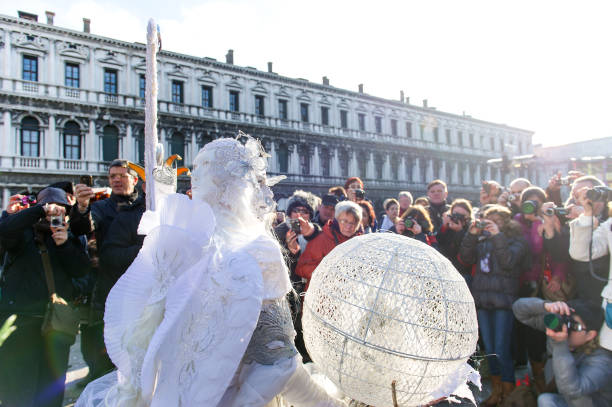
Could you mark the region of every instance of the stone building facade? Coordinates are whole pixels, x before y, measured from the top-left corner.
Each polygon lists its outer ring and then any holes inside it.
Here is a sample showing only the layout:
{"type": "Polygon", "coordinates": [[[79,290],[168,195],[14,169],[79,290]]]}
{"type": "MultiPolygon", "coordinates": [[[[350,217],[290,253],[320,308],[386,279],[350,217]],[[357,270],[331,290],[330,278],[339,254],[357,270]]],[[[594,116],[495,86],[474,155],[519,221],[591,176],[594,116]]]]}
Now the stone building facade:
{"type": "MultiPolygon", "coordinates": [[[[451,195],[477,199],[481,179],[503,180],[502,170],[487,165],[487,160],[511,151],[515,155],[532,153],[532,132],[459,115],[442,112],[430,107],[410,104],[407,99],[389,100],[365,94],[361,85],[358,92],[332,87],[326,77],[321,84],[274,74],[271,62],[266,72],[233,64],[233,51],[228,51],[225,62],[162,50],[159,56],[159,136],[167,151],[183,156],[185,165],[190,166],[197,151],[206,143],[216,138],[234,136],[239,129],[261,139],[270,155],[270,173],[287,175],[288,179],[274,188],[280,199],[298,188],[320,193],[335,185],[343,185],[348,176],[360,176],[365,182],[368,196],[376,202],[401,190],[409,190],[416,196],[424,194],[426,184],[437,177],[447,181],[451,195]]],[[[89,22],[85,21],[83,32],[53,26],[53,14],[48,12],[46,23],[0,15],[0,184],[4,204],[10,194],[26,187],[37,189],[52,182],[68,179],[76,181],[81,174],[93,174],[102,186],[109,159],[120,157],[139,162],[143,156],[145,46],[95,35],[89,32],[89,22]]]]}

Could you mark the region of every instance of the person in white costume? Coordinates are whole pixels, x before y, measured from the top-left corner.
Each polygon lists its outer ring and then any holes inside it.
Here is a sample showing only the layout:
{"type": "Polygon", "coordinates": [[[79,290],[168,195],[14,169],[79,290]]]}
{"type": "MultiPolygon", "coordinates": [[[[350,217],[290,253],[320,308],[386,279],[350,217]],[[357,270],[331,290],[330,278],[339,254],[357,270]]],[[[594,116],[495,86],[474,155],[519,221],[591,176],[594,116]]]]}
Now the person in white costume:
{"type": "MultiPolygon", "coordinates": [[[[347,404],[330,396],[314,382],[303,366],[293,343],[294,332],[286,296],[291,289],[288,273],[277,242],[269,233],[262,218],[274,208],[270,186],[279,180],[266,178],[266,155],[259,141],[247,136],[245,146],[235,139],[218,139],[206,145],[195,158],[192,179],[192,201],[187,196],[174,193],[156,197],[156,210],[144,213],[138,232],[146,235],[142,249],[134,262],[113,288],[108,297],[105,316],[105,340],[110,357],[117,367],[116,371],[89,384],[77,402],[76,407],[111,406],[193,406],[246,407],[291,405],[297,407],[333,407],[347,404]]],[[[158,171],[154,182],[173,182],[158,171]]]]}

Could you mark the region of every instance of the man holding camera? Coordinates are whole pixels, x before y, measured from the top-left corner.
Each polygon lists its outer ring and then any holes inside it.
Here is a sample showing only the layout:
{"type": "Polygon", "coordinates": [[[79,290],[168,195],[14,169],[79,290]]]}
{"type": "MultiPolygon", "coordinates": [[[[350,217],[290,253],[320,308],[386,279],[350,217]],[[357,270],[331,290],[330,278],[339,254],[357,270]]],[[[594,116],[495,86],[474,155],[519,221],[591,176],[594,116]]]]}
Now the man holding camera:
{"type": "Polygon", "coordinates": [[[70,233],[66,224],[66,209],[70,206],[64,191],[57,188],[47,187],[37,195],[37,204],[17,196],[12,196],[6,213],[0,220],[0,241],[7,254],[0,281],[0,321],[4,321],[10,314],[16,314],[16,331],[11,334],[0,349],[0,399],[7,406],[61,406],[70,347],[74,340],[74,336],[54,329],[42,330],[50,302],[66,305],[76,297],[76,290],[71,279],[83,276],[89,272],[89,258],[80,240],[70,233]]]}
{"type": "MultiPolygon", "coordinates": [[[[427,196],[429,203],[427,209],[429,213],[431,221],[434,227],[433,234],[436,235],[442,226],[443,222],[443,214],[449,211],[450,207],[446,201],[448,194],[447,186],[445,182],[438,179],[429,183],[427,187],[427,196]]],[[[401,211],[400,215],[404,214],[401,211]]]]}
{"type": "Polygon", "coordinates": [[[519,213],[520,213],[521,195],[523,191],[528,188],[532,185],[530,181],[525,178],[517,178],[512,181],[509,185],[508,189],[503,191],[498,198],[498,204],[509,207],[511,210],[513,217],[519,213]]]}
{"type": "MultiPolygon", "coordinates": [[[[75,234],[83,235],[94,232],[98,251],[100,251],[109,237],[107,235],[111,225],[119,212],[120,208],[128,208],[135,204],[139,196],[135,187],[138,181],[137,173],[129,168],[126,160],[116,159],[109,165],[109,182],[112,192],[110,198],[90,203],[95,193],[90,185],[78,184],[74,187],[77,204],[72,208],[70,226],[75,234]]],[[[88,375],[81,384],[85,384],[94,379],[101,376],[114,368],[106,352],[103,334],[103,318],[106,299],[108,294],[118,278],[113,267],[107,264],[101,258],[91,302],[92,303],[93,317],[90,325],[82,328],[82,338],[85,342],[85,347],[89,349],[90,356],[86,358],[90,369],[88,375]]]]}
{"type": "Polygon", "coordinates": [[[548,349],[551,357],[547,363],[547,382],[551,383],[553,379],[558,393],[546,392],[539,395],[538,402],[539,407],[592,407],[612,406],[612,352],[599,346],[599,338],[598,331],[604,321],[601,309],[596,305],[587,301],[575,300],[567,302],[547,302],[538,298],[522,298],[513,303],[513,311],[517,319],[523,323],[541,331],[545,331],[548,338],[548,349]]]}

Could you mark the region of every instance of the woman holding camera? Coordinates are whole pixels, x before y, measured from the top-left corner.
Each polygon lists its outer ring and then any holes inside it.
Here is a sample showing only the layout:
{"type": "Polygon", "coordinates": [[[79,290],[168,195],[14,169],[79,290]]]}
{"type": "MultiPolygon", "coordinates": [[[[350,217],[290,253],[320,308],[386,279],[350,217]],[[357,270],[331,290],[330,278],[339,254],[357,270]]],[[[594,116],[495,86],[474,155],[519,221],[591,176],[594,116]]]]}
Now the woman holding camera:
{"type": "Polygon", "coordinates": [[[37,195],[38,204],[27,208],[20,206],[18,202],[12,201],[7,210],[8,215],[0,218],[0,242],[7,252],[7,256],[0,284],[0,321],[4,321],[11,314],[17,314],[17,330],[11,334],[0,349],[0,400],[8,406],[62,406],[65,378],[70,347],[75,337],[55,330],[46,330],[42,334],[43,320],[50,300],[65,304],[74,298],[75,290],[71,278],[84,276],[89,270],[89,260],[85,249],[79,240],[67,231],[65,212],[69,205],[64,190],[48,187],[37,195]],[[46,273],[52,277],[55,290],[50,289],[46,279],[46,273]]]}
{"type": "Polygon", "coordinates": [[[441,228],[436,237],[438,241],[441,253],[450,261],[466,280],[469,286],[471,282],[471,265],[462,263],[459,258],[458,255],[461,244],[467,232],[471,222],[472,206],[468,200],[464,199],[457,199],[452,202],[450,210],[443,215],[443,222],[441,228]]]}
{"type": "Polygon", "coordinates": [[[512,304],[518,297],[520,272],[528,260],[526,243],[522,236],[520,226],[512,220],[510,209],[497,205],[492,205],[484,213],[484,219],[472,222],[460,248],[459,255],[462,262],[466,264],[475,264],[475,273],[473,277],[471,289],[475,301],[481,336],[488,358],[492,379],[492,394],[482,405],[495,406],[514,389],[514,367],[511,352],[511,340],[514,318],[512,312],[512,304]]]}
{"type": "Polygon", "coordinates": [[[433,233],[434,228],[427,210],[419,205],[414,206],[410,206],[401,216],[397,218],[394,226],[389,231],[409,237],[413,238],[438,249],[438,243],[434,234],[433,233]]]}

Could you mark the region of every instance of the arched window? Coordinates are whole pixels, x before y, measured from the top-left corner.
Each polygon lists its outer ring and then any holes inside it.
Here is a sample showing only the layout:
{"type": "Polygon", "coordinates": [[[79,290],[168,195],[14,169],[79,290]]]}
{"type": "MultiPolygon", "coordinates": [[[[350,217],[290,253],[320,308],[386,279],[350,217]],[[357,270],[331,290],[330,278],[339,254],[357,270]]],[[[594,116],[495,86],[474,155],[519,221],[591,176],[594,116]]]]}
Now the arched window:
{"type": "Polygon", "coordinates": [[[110,125],[106,125],[103,130],[102,144],[103,156],[103,161],[109,162],[113,160],[118,158],[119,154],[119,135],[117,127],[110,125]]]}
{"type": "Polygon", "coordinates": [[[28,116],[24,118],[21,123],[21,155],[29,157],[38,157],[40,154],[40,132],[39,123],[36,118],[28,116]]]}
{"type": "Polygon", "coordinates": [[[375,178],[379,180],[383,179],[383,168],[384,162],[383,157],[379,154],[374,154],[375,174],[375,178]]]}
{"type": "Polygon", "coordinates": [[[356,155],[357,162],[359,170],[359,175],[357,175],[363,179],[361,180],[366,179],[367,165],[367,158],[366,160],[367,154],[364,152],[357,152],[356,155]]]}
{"type": "Polygon", "coordinates": [[[349,155],[347,150],[343,149],[339,149],[339,161],[341,173],[341,176],[346,177],[350,176],[349,175],[349,155]]]}
{"type": "Polygon", "coordinates": [[[179,132],[175,132],[172,137],[170,141],[170,155],[178,154],[181,158],[185,159],[185,136],[179,132]]]}
{"type": "Polygon", "coordinates": [[[76,160],[81,160],[81,133],[79,125],[73,121],[68,121],[64,126],[63,134],[64,156],[65,159],[76,160]]]}
{"type": "Polygon", "coordinates": [[[287,173],[288,171],[288,161],[289,157],[288,146],[285,144],[281,144],[278,149],[277,155],[278,161],[278,166],[279,172],[283,173],[287,173]]]}
{"type": "Polygon", "coordinates": [[[300,174],[302,175],[306,175],[310,174],[310,153],[308,147],[304,146],[300,146],[299,151],[298,149],[299,154],[300,164],[300,174]]]}

